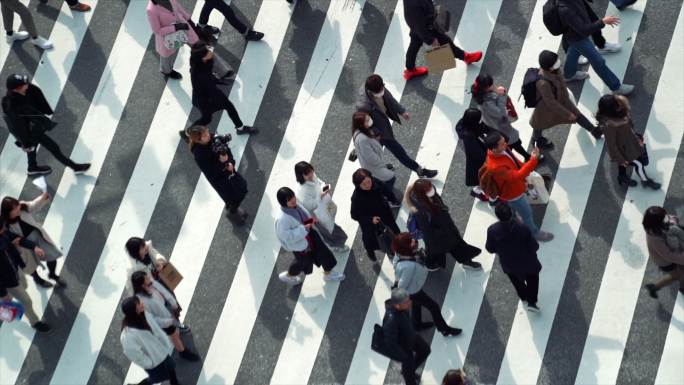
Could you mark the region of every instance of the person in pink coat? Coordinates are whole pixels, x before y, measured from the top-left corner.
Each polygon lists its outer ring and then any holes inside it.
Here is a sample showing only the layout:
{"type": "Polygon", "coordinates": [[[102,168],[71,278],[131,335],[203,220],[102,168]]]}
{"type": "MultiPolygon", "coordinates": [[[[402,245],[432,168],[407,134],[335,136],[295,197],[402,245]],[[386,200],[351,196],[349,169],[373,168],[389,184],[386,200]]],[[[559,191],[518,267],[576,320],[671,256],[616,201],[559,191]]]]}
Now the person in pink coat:
{"type": "MultiPolygon", "coordinates": [[[[182,75],[173,69],[174,55],[182,44],[187,44],[191,46],[199,41],[199,37],[192,27],[191,15],[175,0],[149,0],[146,11],[148,20],[155,37],[155,46],[156,50],[160,56],[160,71],[166,78],[181,79],[182,75]],[[172,47],[169,46],[169,41],[177,43],[172,47]]],[[[215,55],[214,58],[214,71],[219,78],[223,78],[231,72],[227,65],[215,55]]]]}

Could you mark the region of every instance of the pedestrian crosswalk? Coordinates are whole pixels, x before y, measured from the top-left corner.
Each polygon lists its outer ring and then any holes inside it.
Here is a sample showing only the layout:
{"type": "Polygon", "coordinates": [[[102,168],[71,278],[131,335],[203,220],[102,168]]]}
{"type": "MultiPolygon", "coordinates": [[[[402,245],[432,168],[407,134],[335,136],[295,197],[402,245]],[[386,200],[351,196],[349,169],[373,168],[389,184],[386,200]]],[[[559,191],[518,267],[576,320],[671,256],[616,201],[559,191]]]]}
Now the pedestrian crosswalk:
{"type": "MultiPolygon", "coordinates": [[[[211,128],[234,136],[230,147],[251,191],[242,206],[251,214],[246,227],[235,227],[223,214],[223,203],[201,174],[177,132],[193,122],[188,48],[181,48],[174,66],[184,79],[163,81],[145,13],[147,0],[89,1],[90,13],[71,13],[66,2],[51,0],[47,5],[21,0],[50,21],[38,26],[56,49],[37,54],[24,45],[0,43],[0,79],[22,71],[43,89],[60,125],[50,134],[73,159],[93,163],[86,175],[78,176],[44,154],[38,156],[55,170],[47,179],[54,198],[40,216],[46,230],[65,250],[58,269],[69,286],[65,289],[27,288],[37,313],[55,329],[50,335],[38,334],[24,321],[0,325],[0,384],[119,384],[139,382],[146,374],[122,355],[119,336],[128,260],[123,245],[131,235],[149,238],[185,277],[175,292],[192,333],[183,337],[202,357],[201,363],[176,362],[182,384],[388,384],[401,382],[398,366],[369,349],[373,325],[381,320],[395,275],[387,256],[374,264],[366,259],[356,222],[349,217],[352,174],[359,164],[346,159],[351,149],[351,116],[360,87],[369,73],[380,73],[387,89],[407,106],[412,118],[394,129],[398,138],[418,163],[440,171],[434,182],[467,242],[484,249],[486,226],[496,221],[489,205],[472,200],[464,183],[464,156],[454,126],[471,103],[470,86],[482,69],[508,88],[520,116],[516,126],[525,144],[531,139],[530,111],[517,96],[526,68],[536,66],[540,50],[562,51],[560,38],[549,35],[541,20],[543,0],[441,0],[452,14],[451,35],[464,50],[483,50],[482,62],[406,82],[402,76],[409,31],[404,21],[402,0],[242,0],[231,1],[243,18],[266,36],[262,42],[247,42],[215,11],[208,22],[223,29],[216,52],[235,68],[236,80],[225,89],[245,123],[260,128],[258,136],[238,136],[224,112],[211,128]],[[320,178],[332,184],[338,209],[337,222],[349,236],[350,253],[337,253],[338,269],[348,276],[342,283],[325,283],[318,269],[299,287],[289,288],[277,279],[293,256],[281,250],[272,225],[278,209],[275,193],[282,186],[295,187],[294,163],[310,160],[320,178]]],[[[597,383],[684,384],[684,297],[672,286],[653,301],[641,287],[659,275],[649,262],[640,219],[650,205],[661,205],[683,216],[684,118],[681,103],[684,33],[682,0],[641,0],[621,13],[607,0],[593,0],[598,14],[619,15],[623,22],[616,28],[603,28],[605,38],[623,44],[621,52],[604,56],[609,66],[621,78],[638,87],[631,99],[636,128],[645,133],[654,177],[663,183],[662,190],[624,189],[615,182],[616,171],[602,144],[576,125],[548,130],[556,146],[541,169],[554,175],[549,204],[534,212],[542,229],[555,233],[555,240],[540,246],[540,314],[526,313],[493,256],[484,251],[478,258],[484,271],[466,271],[450,262],[448,268],[431,274],[425,289],[441,305],[446,322],[464,329],[462,336],[447,338],[430,330],[423,334],[433,350],[422,371],[422,384],[439,384],[446,369],[463,367],[477,383],[520,384],[590,384],[597,383]]],[[[24,156],[3,127],[0,132],[0,194],[30,199],[39,193],[25,174],[24,156]]],[[[570,87],[583,114],[592,117],[599,97],[609,91],[592,70],[589,80],[570,87]]],[[[401,191],[417,177],[397,166],[397,187],[401,191]]],[[[203,0],[181,0],[197,20],[203,0]]],[[[405,228],[407,209],[397,211],[399,228],[405,228]]]]}

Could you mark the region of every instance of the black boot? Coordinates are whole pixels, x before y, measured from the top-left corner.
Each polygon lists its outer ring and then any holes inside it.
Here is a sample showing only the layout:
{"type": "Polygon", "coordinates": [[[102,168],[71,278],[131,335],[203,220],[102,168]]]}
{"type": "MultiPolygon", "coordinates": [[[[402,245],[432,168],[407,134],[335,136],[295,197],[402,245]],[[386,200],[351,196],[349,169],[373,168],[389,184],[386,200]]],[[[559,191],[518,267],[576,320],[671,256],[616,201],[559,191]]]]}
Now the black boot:
{"type": "Polygon", "coordinates": [[[646,284],[644,287],[648,292],[651,298],[658,298],[657,292],[658,290],[654,284],[646,284]]]}
{"type": "Polygon", "coordinates": [[[656,182],[649,178],[644,181],[642,181],[642,186],[647,187],[648,187],[654,190],[658,190],[661,188],[661,184],[656,182]]]}
{"type": "Polygon", "coordinates": [[[624,185],[627,187],[635,187],[637,184],[637,182],[626,175],[619,175],[618,177],[618,181],[620,185],[624,185]]]}
{"type": "Polygon", "coordinates": [[[540,138],[535,139],[535,143],[538,148],[543,150],[552,149],[554,148],[554,144],[546,138],[542,136],[538,137],[540,138]]]}
{"type": "Polygon", "coordinates": [[[444,336],[457,336],[461,334],[462,333],[462,329],[452,327],[448,327],[443,330],[440,330],[440,333],[444,336]]]}

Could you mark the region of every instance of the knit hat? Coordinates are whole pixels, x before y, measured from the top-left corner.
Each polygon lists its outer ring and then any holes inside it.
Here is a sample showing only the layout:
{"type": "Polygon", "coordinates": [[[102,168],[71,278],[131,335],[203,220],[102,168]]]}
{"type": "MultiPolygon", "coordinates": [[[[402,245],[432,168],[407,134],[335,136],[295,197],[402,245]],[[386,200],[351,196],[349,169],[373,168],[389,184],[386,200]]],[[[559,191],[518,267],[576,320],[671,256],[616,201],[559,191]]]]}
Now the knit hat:
{"type": "Polygon", "coordinates": [[[391,291],[391,302],[394,306],[395,305],[401,304],[405,302],[409,299],[409,294],[405,289],[401,288],[397,288],[391,291]]]}
{"type": "Polygon", "coordinates": [[[12,74],[14,75],[10,75],[7,79],[6,84],[8,90],[13,90],[21,86],[29,83],[28,76],[24,75],[16,74],[12,74]]]}
{"type": "Polygon", "coordinates": [[[551,51],[545,50],[540,53],[539,58],[539,63],[540,67],[544,70],[554,70],[560,67],[558,60],[558,55],[551,51]]]}

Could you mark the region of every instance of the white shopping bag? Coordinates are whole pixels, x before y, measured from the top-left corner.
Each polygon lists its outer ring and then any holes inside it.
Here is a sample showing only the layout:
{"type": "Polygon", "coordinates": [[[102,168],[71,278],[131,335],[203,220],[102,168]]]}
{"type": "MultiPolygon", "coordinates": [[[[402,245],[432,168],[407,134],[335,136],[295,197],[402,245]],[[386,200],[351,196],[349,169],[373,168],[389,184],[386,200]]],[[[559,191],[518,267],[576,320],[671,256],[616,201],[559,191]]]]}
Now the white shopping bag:
{"type": "Polygon", "coordinates": [[[537,171],[532,171],[528,177],[526,178],[526,182],[528,187],[527,196],[528,202],[531,204],[547,204],[549,200],[549,194],[547,189],[545,185],[544,179],[537,171]]]}

